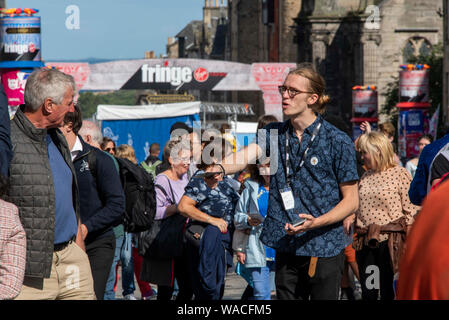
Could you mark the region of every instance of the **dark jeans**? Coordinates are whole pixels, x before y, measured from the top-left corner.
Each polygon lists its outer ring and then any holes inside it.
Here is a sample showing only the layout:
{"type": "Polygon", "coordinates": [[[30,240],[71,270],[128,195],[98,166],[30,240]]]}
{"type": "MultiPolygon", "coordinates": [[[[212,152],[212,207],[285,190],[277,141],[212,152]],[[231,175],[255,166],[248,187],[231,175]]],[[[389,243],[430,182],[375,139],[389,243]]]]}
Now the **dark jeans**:
{"type": "Polygon", "coordinates": [[[100,238],[93,241],[86,245],[86,252],[88,256],[91,268],[94,285],[94,290],[98,301],[99,300],[103,300],[107,281],[109,276],[114,256],[115,248],[115,235],[100,238]]]}
{"type": "Polygon", "coordinates": [[[379,243],[378,247],[374,249],[366,246],[364,246],[362,250],[356,252],[356,258],[359,268],[362,292],[362,300],[377,300],[380,289],[380,296],[381,300],[394,300],[393,280],[394,276],[388,247],[388,240],[379,243]]]}
{"type": "Polygon", "coordinates": [[[276,252],[276,268],[275,277],[277,300],[310,300],[337,300],[341,283],[344,264],[344,251],[341,251],[337,256],[331,257],[319,258],[316,267],[316,271],[314,277],[310,278],[308,274],[310,261],[310,257],[306,256],[297,256],[280,252],[276,252]]]}

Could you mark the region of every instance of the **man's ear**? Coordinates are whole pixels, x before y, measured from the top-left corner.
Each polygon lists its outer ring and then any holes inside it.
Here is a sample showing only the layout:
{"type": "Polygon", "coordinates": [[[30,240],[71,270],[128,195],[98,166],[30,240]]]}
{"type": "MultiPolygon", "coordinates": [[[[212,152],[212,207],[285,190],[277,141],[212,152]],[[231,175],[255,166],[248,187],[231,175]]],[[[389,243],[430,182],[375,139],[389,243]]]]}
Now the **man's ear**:
{"type": "Polygon", "coordinates": [[[311,95],[308,99],[308,103],[309,105],[313,105],[318,102],[319,97],[318,95],[314,93],[315,94],[311,94],[311,95]]]}
{"type": "Polygon", "coordinates": [[[51,114],[53,111],[55,105],[51,98],[46,98],[44,101],[42,109],[46,114],[51,114]]]}
{"type": "Polygon", "coordinates": [[[90,144],[92,143],[92,139],[91,135],[88,134],[83,137],[83,138],[86,143],[90,144]]]}

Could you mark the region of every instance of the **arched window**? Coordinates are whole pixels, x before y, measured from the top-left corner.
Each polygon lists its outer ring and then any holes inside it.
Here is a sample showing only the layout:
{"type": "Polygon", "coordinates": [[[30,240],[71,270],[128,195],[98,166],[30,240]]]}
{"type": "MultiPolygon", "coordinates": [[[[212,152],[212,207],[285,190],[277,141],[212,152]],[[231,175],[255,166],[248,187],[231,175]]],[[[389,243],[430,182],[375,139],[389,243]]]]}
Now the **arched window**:
{"type": "Polygon", "coordinates": [[[430,42],[426,39],[422,37],[413,37],[408,40],[408,41],[404,48],[403,53],[403,63],[406,64],[410,62],[411,62],[412,58],[416,57],[417,56],[426,56],[430,55],[432,48],[432,46],[430,42]]]}

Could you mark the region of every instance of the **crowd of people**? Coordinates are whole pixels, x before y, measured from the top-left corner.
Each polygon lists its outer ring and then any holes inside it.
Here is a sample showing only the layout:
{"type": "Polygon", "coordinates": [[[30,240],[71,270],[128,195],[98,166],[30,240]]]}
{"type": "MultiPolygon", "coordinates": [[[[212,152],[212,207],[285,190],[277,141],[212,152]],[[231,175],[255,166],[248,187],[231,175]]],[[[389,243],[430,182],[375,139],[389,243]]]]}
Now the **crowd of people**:
{"type": "MultiPolygon", "coordinates": [[[[156,143],[151,144],[149,156],[139,163],[132,146],[124,144],[117,146],[114,140],[103,136],[96,123],[83,119],[80,108],[75,102],[76,86],[73,78],[57,70],[44,68],[34,71],[27,80],[23,104],[10,121],[2,109],[0,123],[0,299],[34,300],[45,299],[113,300],[117,298],[118,265],[121,266],[122,295],[125,300],[137,300],[135,278],[143,300],[219,300],[223,298],[227,272],[233,269],[248,283],[241,300],[338,300],[344,294],[347,299],[355,299],[354,282],[360,284],[362,300],[425,299],[448,299],[449,291],[445,269],[449,262],[442,247],[447,238],[445,194],[449,177],[449,134],[433,142],[433,136],[425,135],[418,139],[419,156],[408,161],[404,168],[394,149],[395,127],[385,122],[374,132],[367,122],[360,127],[364,133],[353,142],[343,120],[324,113],[329,100],[323,78],[310,64],[302,64],[289,73],[279,91],[282,97],[283,123],[270,114],[259,117],[257,139],[239,151],[227,125],[215,131],[194,129],[183,123],[175,123],[170,130],[170,140],[162,147],[156,143]],[[129,207],[121,170],[122,160],[150,174],[154,188],[154,227],[177,232],[166,244],[162,253],[155,249],[151,231],[131,232],[123,218],[129,207]]],[[[0,96],[0,110],[7,105],[3,92],[0,96]]]]}

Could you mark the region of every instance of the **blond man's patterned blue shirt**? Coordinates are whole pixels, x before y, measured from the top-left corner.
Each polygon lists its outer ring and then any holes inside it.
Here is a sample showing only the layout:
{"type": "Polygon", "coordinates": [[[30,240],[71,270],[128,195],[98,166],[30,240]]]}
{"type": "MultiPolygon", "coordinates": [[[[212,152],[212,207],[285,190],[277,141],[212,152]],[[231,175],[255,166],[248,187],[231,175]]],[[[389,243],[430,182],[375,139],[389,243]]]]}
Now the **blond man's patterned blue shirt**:
{"type": "Polygon", "coordinates": [[[260,238],[264,244],[275,249],[280,252],[290,253],[300,256],[331,257],[339,254],[348,244],[343,228],[343,223],[339,222],[328,226],[312,230],[293,236],[288,235],[284,229],[285,223],[293,221],[295,214],[304,213],[317,217],[325,214],[335,207],[342,199],[339,184],[359,180],[356,164],[355,147],[349,136],[324,120],[319,114],[317,118],[304,132],[301,144],[289,120],[281,123],[271,123],[265,127],[267,133],[265,137],[259,133],[257,141],[264,151],[266,155],[271,155],[271,162],[277,158],[277,171],[271,176],[268,212],[260,238]],[[295,209],[288,212],[284,209],[280,192],[287,187],[286,176],[286,146],[285,142],[287,129],[289,133],[291,185],[295,202],[295,209]],[[309,144],[313,131],[321,120],[322,125],[305,158],[303,166],[299,168],[300,158],[309,144]],[[271,147],[270,144],[270,134],[275,132],[271,130],[277,130],[278,136],[271,135],[271,147]],[[270,154],[270,148],[277,148],[272,150],[270,154]]]}

